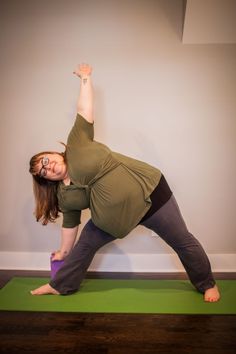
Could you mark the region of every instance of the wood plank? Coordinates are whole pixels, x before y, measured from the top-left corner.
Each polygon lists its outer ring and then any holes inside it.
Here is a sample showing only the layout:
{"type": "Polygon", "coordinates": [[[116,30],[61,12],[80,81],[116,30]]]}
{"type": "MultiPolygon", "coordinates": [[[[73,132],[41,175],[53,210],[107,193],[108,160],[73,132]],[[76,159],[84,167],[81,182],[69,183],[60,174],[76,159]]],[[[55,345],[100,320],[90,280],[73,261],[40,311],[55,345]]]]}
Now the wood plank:
{"type": "Polygon", "coordinates": [[[235,337],[236,329],[236,316],[218,316],[206,315],[202,316],[190,315],[162,315],[114,314],[47,313],[31,312],[11,312],[1,311],[0,332],[1,353],[84,353],[88,354],[99,353],[125,354],[166,353],[235,353],[236,343],[235,337]]]}

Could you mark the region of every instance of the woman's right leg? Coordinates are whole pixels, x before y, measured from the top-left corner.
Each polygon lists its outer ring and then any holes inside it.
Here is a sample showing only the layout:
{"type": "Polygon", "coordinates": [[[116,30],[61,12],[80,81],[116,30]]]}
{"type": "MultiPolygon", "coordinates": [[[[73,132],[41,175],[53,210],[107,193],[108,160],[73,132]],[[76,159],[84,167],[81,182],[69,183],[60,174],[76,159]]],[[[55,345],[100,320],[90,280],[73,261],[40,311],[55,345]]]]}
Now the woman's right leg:
{"type": "Polygon", "coordinates": [[[88,268],[92,261],[97,250],[106,244],[110,242],[115,240],[116,238],[96,227],[92,221],[93,220],[89,220],[82,230],[80,237],[78,241],[75,245],[71,252],[67,257],[61,269],[57,273],[53,280],[50,281],[50,286],[61,294],[64,295],[70,294],[76,292],[85,276],[88,268]]]}

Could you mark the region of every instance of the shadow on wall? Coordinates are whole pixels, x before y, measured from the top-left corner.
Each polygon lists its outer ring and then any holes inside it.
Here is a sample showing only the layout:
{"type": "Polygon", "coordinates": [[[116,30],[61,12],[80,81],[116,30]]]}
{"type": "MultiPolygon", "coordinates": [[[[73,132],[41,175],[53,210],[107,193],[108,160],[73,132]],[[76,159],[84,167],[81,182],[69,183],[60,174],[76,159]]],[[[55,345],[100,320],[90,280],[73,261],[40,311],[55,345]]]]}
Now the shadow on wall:
{"type": "Polygon", "coordinates": [[[185,14],[187,0],[183,0],[171,1],[171,7],[170,5],[170,1],[163,0],[159,2],[159,7],[163,12],[171,26],[171,27],[176,34],[180,41],[182,41],[183,30],[185,14]]]}

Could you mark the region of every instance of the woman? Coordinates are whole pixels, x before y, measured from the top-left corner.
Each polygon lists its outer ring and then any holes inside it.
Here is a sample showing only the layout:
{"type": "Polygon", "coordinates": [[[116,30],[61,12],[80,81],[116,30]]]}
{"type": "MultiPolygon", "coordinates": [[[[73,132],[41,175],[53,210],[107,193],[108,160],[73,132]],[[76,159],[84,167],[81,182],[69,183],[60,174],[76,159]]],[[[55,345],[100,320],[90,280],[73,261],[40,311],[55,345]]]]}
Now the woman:
{"type": "Polygon", "coordinates": [[[93,140],[93,91],[91,78],[92,68],[86,64],[80,64],[74,73],[81,79],[76,121],[69,135],[65,153],[51,152],[43,152],[36,155],[30,160],[30,172],[33,177],[34,190],[36,205],[36,219],[41,221],[44,225],[55,220],[62,211],[63,219],[60,250],[54,253],[53,260],[65,260],[64,264],[50,283],[30,292],[34,295],[51,294],[70,294],[77,291],[97,250],[104,245],[118,238],[124,237],[139,224],[141,224],[157,233],[164,240],[176,251],[192,283],[198,291],[204,294],[205,301],[214,302],[219,300],[220,295],[212,274],[208,258],[199,242],[188,232],[174,197],[162,173],[157,169],[145,163],[111,151],[108,147],[93,140]],[[91,218],[82,230],[79,241],[75,244],[82,209],[90,208],[91,218]]]}

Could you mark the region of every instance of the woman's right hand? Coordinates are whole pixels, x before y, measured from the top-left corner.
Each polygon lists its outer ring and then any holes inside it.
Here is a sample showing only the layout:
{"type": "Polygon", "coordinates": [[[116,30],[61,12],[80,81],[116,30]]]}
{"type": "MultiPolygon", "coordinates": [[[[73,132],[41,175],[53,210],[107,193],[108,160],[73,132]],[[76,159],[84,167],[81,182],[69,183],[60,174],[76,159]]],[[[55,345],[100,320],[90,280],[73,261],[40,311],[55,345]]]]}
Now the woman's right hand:
{"type": "Polygon", "coordinates": [[[51,253],[51,259],[52,261],[57,260],[59,261],[64,259],[65,258],[65,254],[62,254],[60,250],[58,250],[51,253]]]}

